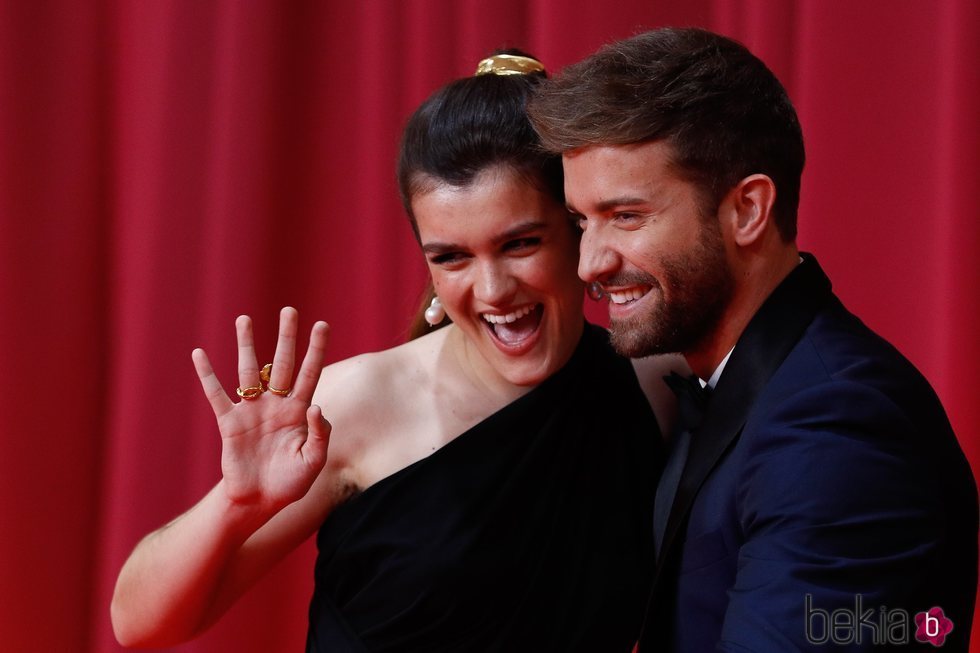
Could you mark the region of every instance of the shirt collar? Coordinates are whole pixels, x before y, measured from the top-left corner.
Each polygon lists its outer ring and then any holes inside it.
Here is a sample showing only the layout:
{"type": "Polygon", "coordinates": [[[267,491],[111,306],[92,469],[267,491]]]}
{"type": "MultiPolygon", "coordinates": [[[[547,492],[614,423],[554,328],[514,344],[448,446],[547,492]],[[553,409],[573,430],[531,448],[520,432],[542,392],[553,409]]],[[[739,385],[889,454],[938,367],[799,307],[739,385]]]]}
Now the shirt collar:
{"type": "Polygon", "coordinates": [[[699,381],[704,388],[706,386],[714,389],[720,378],[735,347],[733,346],[715,369],[714,371],[707,381],[699,378],[699,381]]]}

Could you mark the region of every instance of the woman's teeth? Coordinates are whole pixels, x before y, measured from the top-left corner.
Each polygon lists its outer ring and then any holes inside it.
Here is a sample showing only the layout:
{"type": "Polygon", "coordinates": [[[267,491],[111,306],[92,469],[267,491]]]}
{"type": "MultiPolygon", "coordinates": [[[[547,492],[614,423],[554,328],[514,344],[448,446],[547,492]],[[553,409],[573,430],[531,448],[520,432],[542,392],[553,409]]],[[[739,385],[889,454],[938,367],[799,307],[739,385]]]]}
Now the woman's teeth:
{"type": "Polygon", "coordinates": [[[535,305],[528,305],[510,313],[503,315],[497,315],[485,313],[481,314],[486,321],[492,324],[498,324],[511,323],[527,315],[533,310],[535,305]]]}

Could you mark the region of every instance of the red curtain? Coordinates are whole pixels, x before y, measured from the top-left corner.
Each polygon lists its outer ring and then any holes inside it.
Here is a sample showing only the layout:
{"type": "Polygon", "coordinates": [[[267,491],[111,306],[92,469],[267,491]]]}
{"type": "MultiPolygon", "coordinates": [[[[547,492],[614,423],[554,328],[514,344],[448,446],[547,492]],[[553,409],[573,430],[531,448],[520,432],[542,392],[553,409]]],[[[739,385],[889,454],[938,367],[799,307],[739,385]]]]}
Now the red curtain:
{"type": "MultiPolygon", "coordinates": [[[[584,0],[254,1],[0,1],[0,356],[11,386],[0,394],[0,650],[11,651],[118,651],[108,621],[108,602],[119,566],[140,537],[191,505],[218,477],[219,440],[190,363],[191,348],[205,346],[227,385],[234,381],[233,319],[242,312],[256,317],[260,350],[271,358],[278,307],[296,305],[306,328],[319,317],[332,322],[331,360],[393,345],[401,339],[424,279],[424,268],[397,199],[393,169],[399,130],[413,107],[444,81],[470,73],[479,59],[497,46],[517,45],[533,51],[555,71],[605,42],[660,25],[699,25],[739,38],[766,60],[785,83],[801,115],[808,151],[801,210],[801,245],[819,256],[846,303],[902,350],[932,381],[976,470],[980,467],[980,416],[975,398],[980,322],[980,160],[980,5],[973,0],[851,2],[847,0],[621,0],[616,6],[584,0]]],[[[175,650],[194,652],[302,650],[313,552],[308,544],[273,573],[204,638],[175,650]]]]}

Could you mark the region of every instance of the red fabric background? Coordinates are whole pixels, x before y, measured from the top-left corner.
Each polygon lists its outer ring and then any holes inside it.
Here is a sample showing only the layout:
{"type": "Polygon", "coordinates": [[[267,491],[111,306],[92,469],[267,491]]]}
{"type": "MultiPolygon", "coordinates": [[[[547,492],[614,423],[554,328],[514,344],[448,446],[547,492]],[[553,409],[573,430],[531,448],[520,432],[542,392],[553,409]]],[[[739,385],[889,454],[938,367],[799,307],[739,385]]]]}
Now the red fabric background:
{"type": "MultiPolygon", "coordinates": [[[[320,317],[333,322],[331,360],[392,345],[402,337],[425,273],[396,196],[393,168],[398,133],[410,110],[439,84],[471,71],[485,53],[504,44],[530,48],[555,71],[607,41],[660,25],[699,25],[734,36],[753,48],[784,81],[801,115],[808,151],[801,210],[801,245],[817,254],[846,303],[908,355],[932,381],[976,470],[980,465],[980,415],[975,398],[980,320],[980,182],[980,4],[972,1],[620,0],[616,6],[584,0],[450,0],[298,2],[215,0],[53,2],[0,0],[0,357],[11,383],[0,399],[0,650],[13,651],[117,651],[108,620],[108,601],[119,566],[140,537],[186,508],[217,480],[219,446],[209,409],[199,390],[188,353],[205,346],[226,382],[234,380],[233,319],[242,312],[256,317],[260,348],[271,358],[277,309],[287,303],[298,307],[305,326],[320,317]]],[[[309,544],[280,567],[203,639],[175,650],[191,652],[302,650],[313,548],[309,544]]]]}

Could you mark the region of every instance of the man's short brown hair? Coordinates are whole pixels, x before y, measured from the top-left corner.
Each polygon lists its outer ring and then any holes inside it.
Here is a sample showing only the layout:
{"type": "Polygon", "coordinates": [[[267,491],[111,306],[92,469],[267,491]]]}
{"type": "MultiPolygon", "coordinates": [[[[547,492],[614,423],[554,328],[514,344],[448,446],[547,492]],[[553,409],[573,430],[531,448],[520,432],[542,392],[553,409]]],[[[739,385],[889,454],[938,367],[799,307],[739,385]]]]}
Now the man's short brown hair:
{"type": "Polygon", "coordinates": [[[746,175],[767,174],[776,184],[775,221],[782,238],[788,242],[795,239],[800,182],[805,156],[801,129],[794,109],[782,85],[764,63],[736,41],[704,30],[663,28],[608,45],[586,59],[565,69],[558,77],[544,82],[532,97],[528,112],[545,148],[560,153],[592,145],[619,145],[664,140],[673,148],[674,164],[682,177],[697,185],[713,216],[723,196],[746,175]]]}

